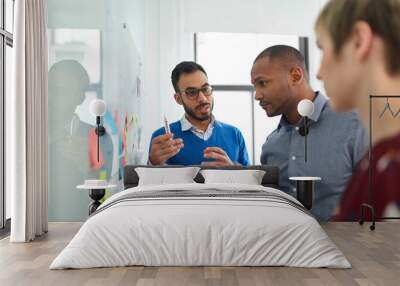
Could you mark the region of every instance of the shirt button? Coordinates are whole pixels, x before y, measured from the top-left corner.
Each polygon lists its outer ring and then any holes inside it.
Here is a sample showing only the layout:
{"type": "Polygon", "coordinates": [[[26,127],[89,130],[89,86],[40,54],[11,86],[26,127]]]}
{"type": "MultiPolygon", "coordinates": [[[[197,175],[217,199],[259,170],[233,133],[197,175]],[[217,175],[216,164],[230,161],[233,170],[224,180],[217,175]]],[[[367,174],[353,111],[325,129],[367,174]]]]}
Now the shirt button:
{"type": "Polygon", "coordinates": [[[296,160],[296,156],[292,156],[292,160],[296,160]]]}

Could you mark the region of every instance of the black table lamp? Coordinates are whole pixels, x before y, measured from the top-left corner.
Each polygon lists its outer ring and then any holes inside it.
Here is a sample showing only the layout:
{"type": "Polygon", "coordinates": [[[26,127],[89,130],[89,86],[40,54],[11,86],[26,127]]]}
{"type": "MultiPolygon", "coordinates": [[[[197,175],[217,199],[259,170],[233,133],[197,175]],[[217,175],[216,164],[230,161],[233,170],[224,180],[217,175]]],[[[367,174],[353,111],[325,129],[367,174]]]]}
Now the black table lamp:
{"type": "Polygon", "coordinates": [[[304,123],[303,127],[301,127],[299,131],[300,135],[304,136],[305,138],[305,162],[307,162],[307,136],[309,131],[308,126],[308,119],[314,112],[314,104],[311,100],[307,99],[302,99],[298,104],[297,109],[299,113],[304,119],[304,123]]]}
{"type": "MultiPolygon", "coordinates": [[[[314,194],[315,182],[321,180],[321,177],[302,176],[300,177],[290,177],[289,179],[296,182],[296,186],[297,200],[301,202],[305,208],[309,210],[313,208],[314,194]]],[[[307,162],[307,136],[309,132],[309,128],[308,124],[309,118],[314,112],[314,104],[311,100],[307,99],[302,99],[298,104],[297,109],[299,113],[303,118],[303,126],[299,130],[300,135],[305,137],[305,162],[307,162]]]]}
{"type": "Polygon", "coordinates": [[[96,127],[97,125],[95,132],[97,135],[97,160],[99,163],[99,148],[100,150],[99,141],[99,137],[105,134],[105,129],[101,124],[101,117],[105,114],[106,110],[106,104],[104,100],[96,99],[91,102],[89,107],[90,113],[96,117],[96,127]]]}

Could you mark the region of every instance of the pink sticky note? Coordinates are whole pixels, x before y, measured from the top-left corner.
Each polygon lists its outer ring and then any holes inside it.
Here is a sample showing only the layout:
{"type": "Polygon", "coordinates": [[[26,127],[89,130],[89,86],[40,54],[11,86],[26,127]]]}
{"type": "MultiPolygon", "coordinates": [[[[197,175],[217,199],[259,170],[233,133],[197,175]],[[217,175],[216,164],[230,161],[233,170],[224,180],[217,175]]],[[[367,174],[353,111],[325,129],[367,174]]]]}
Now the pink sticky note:
{"type": "Polygon", "coordinates": [[[88,145],[89,156],[89,160],[90,168],[95,169],[99,169],[104,166],[105,161],[103,155],[100,148],[99,152],[99,161],[97,161],[97,136],[95,132],[95,128],[91,128],[89,131],[89,138],[88,142],[89,146],[88,145]]]}

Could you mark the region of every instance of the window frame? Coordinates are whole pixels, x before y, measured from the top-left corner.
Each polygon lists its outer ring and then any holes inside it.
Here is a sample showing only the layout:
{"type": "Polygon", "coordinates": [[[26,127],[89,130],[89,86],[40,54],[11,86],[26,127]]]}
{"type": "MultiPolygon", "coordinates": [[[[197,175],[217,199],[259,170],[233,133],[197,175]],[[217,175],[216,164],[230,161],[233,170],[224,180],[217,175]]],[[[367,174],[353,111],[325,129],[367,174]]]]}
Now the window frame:
{"type": "MultiPolygon", "coordinates": [[[[6,55],[7,46],[13,48],[13,34],[6,30],[6,17],[10,15],[6,15],[6,0],[1,0],[0,4],[1,6],[0,37],[0,60],[1,64],[0,73],[0,116],[1,120],[0,125],[0,237],[8,234],[10,230],[10,219],[6,219],[6,199],[5,176],[5,168],[6,164],[5,159],[5,153],[6,155],[5,146],[6,118],[5,117],[6,95],[6,69],[7,53],[6,55]]],[[[14,14],[15,0],[12,0],[12,6],[13,4],[12,13],[14,14]]],[[[11,15],[13,19],[14,15],[11,15]]]]}

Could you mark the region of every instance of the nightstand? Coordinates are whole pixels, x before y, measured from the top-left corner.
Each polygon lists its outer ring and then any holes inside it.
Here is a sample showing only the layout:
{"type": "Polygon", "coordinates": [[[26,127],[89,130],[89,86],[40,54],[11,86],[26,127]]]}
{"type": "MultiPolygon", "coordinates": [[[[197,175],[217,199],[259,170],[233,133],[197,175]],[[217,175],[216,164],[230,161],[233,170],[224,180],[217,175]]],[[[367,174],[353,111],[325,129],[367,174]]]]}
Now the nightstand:
{"type": "Polygon", "coordinates": [[[322,179],[319,177],[290,177],[289,180],[297,182],[296,183],[296,188],[297,200],[302,203],[305,208],[309,210],[313,208],[314,195],[315,183],[316,181],[320,181],[322,179]]]}
{"type": "MultiPolygon", "coordinates": [[[[90,180],[86,180],[84,185],[78,185],[76,189],[80,189],[89,190],[89,196],[93,201],[88,205],[89,215],[90,215],[97,210],[97,208],[101,205],[100,201],[103,197],[105,195],[105,191],[106,189],[115,188],[118,186],[116,185],[109,185],[104,181],[105,184],[89,184],[88,181],[90,180]]],[[[99,181],[101,180],[96,180],[99,181]]]]}

